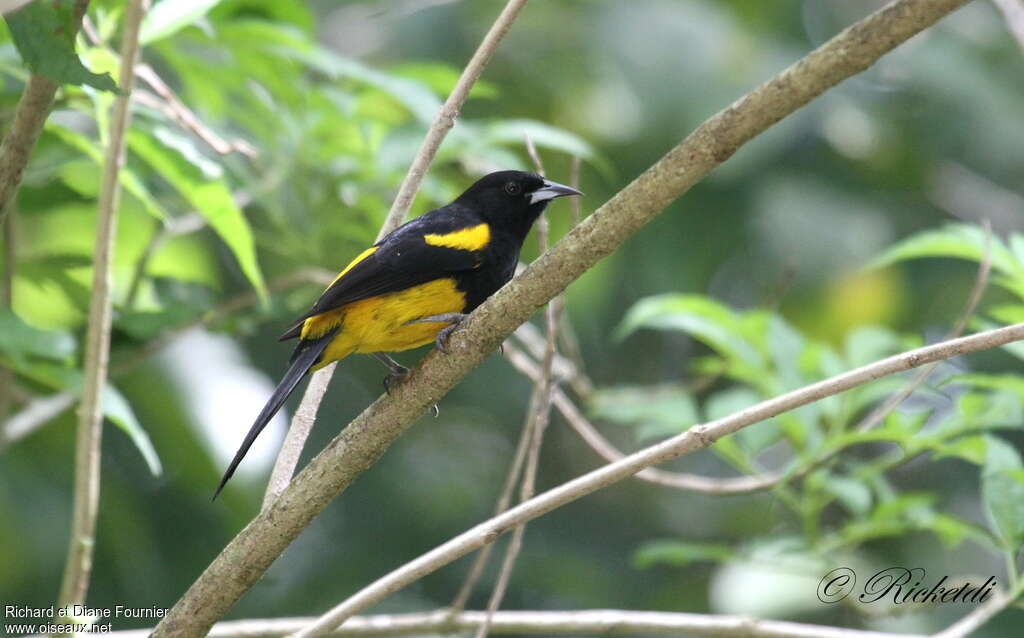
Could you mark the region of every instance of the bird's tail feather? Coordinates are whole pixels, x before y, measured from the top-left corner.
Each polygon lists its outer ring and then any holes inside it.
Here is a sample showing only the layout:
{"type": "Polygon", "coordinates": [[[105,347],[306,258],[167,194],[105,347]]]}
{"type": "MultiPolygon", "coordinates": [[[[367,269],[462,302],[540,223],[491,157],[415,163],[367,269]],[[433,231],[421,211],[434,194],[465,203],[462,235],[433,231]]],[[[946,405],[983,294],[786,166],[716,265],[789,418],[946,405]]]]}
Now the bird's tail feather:
{"type": "Polygon", "coordinates": [[[292,358],[290,366],[254,422],[223,476],[213,496],[215,500],[235,471],[257,437],[295,389],[300,381],[315,364],[337,332],[337,328],[319,338],[301,343],[292,358]]]}

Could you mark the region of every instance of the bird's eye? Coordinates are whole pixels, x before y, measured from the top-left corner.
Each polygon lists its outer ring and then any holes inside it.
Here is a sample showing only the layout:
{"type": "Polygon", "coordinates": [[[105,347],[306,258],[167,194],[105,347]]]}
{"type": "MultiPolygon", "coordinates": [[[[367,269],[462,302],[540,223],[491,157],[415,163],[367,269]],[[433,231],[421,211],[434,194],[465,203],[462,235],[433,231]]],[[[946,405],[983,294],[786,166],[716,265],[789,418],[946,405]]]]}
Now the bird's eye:
{"type": "Polygon", "coordinates": [[[521,193],[521,185],[517,182],[512,181],[505,184],[504,189],[507,194],[512,195],[517,195],[521,193]]]}

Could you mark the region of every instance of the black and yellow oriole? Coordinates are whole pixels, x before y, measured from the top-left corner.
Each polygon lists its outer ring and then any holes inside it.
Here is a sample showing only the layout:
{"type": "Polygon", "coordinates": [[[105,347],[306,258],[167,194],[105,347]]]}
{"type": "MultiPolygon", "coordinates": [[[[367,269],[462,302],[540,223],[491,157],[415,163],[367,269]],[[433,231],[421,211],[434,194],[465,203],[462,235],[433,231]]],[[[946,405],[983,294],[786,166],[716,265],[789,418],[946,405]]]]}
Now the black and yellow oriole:
{"type": "Polygon", "coordinates": [[[447,335],[464,317],[512,278],[523,242],[535,222],[550,200],[561,196],[582,194],[578,190],[526,172],[501,170],[481,178],[453,202],[409,221],[354,258],[325,290],[310,310],[281,336],[281,340],[299,338],[289,368],[257,417],[226,471],[214,496],[220,493],[254,441],[303,378],[309,372],[354,353],[369,353],[381,360],[391,370],[386,384],[406,370],[383,353],[417,347],[434,341],[442,351],[447,335]]]}

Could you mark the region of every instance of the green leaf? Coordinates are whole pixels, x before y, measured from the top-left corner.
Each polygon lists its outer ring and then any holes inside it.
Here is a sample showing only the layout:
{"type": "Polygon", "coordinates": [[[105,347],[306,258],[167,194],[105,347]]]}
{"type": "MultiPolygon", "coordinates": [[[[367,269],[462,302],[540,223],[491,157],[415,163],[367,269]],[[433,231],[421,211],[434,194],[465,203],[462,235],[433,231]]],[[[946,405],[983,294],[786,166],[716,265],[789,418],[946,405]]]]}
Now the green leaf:
{"type": "Polygon", "coordinates": [[[987,449],[985,463],[982,473],[982,498],[995,532],[1001,537],[1006,547],[1016,550],[1024,540],[1024,465],[1017,450],[1002,439],[994,436],[986,437],[987,449]]]}
{"type": "Polygon", "coordinates": [[[992,537],[982,528],[970,521],[936,511],[932,516],[919,521],[920,528],[933,532],[948,549],[954,549],[965,540],[970,539],[983,543],[990,548],[994,545],[992,537]]]}
{"type": "MultiPolygon", "coordinates": [[[[454,88],[461,74],[460,70],[448,65],[426,61],[404,63],[388,69],[389,73],[423,83],[438,95],[448,95],[454,88]]],[[[471,89],[467,99],[480,98],[496,98],[499,94],[498,87],[494,84],[478,78],[471,89]]]]}
{"type": "MultiPolygon", "coordinates": [[[[1000,346],[1001,349],[1018,359],[1024,360],[1024,342],[1018,341],[1014,341],[1000,346]]],[[[984,319],[976,319],[971,322],[971,325],[980,331],[993,329],[1001,327],[1001,325],[984,319]]]]}
{"type": "Polygon", "coordinates": [[[74,49],[76,28],[72,0],[47,0],[33,2],[15,11],[8,13],[5,18],[15,44],[25,64],[32,72],[44,75],[61,84],[88,85],[101,90],[117,92],[117,86],[109,74],[96,74],[87,69],[76,54],[74,49]]]}
{"type": "Polygon", "coordinates": [[[205,237],[193,234],[175,236],[164,242],[152,257],[146,270],[146,274],[151,277],[162,277],[201,284],[220,291],[222,284],[220,274],[222,269],[218,267],[216,258],[205,237]]]}
{"type": "Polygon", "coordinates": [[[896,333],[884,327],[868,325],[857,328],[847,336],[844,349],[847,361],[851,367],[860,367],[903,351],[909,346],[906,340],[896,333]]]}
{"type": "Polygon", "coordinates": [[[937,460],[948,457],[958,457],[979,466],[985,465],[988,447],[986,436],[976,435],[958,438],[950,442],[938,443],[932,448],[935,452],[934,458],[937,460]]]}
{"type": "MultiPolygon", "coordinates": [[[[78,162],[69,162],[60,169],[59,174],[65,183],[80,193],[93,197],[98,196],[100,169],[104,162],[103,153],[96,142],[78,132],[57,123],[51,118],[45,123],[45,130],[55,136],[67,145],[80,151],[94,163],[92,170],[78,162]]],[[[123,166],[119,172],[119,181],[124,189],[140,202],[146,212],[158,219],[163,220],[167,218],[167,213],[149,191],[135,172],[129,166],[123,166]]]]}
{"type": "MultiPolygon", "coordinates": [[[[942,229],[919,233],[897,244],[872,261],[869,267],[883,267],[900,261],[925,257],[951,257],[980,262],[986,253],[987,234],[979,227],[965,224],[953,224],[942,229]]],[[[1024,266],[998,238],[993,236],[991,240],[990,251],[992,267],[997,271],[1015,279],[1024,278],[1024,266]]]]}
{"type": "Polygon", "coordinates": [[[723,544],[694,542],[674,540],[659,540],[645,543],[634,553],[633,560],[634,565],[639,568],[647,568],[659,564],[664,564],[676,566],[684,566],[694,562],[706,561],[719,562],[726,561],[733,557],[735,551],[731,547],[723,544]]]}
{"type": "Polygon", "coordinates": [[[1017,374],[966,373],[949,377],[943,381],[943,385],[956,384],[961,384],[980,389],[1003,390],[1015,393],[1024,399],[1024,378],[1017,374]]]}
{"type": "Polygon", "coordinates": [[[999,322],[1006,324],[1020,323],[1024,321],[1024,305],[1020,304],[1001,304],[986,308],[987,314],[999,322]]]}
{"type": "Polygon", "coordinates": [[[808,343],[803,336],[779,315],[765,315],[761,313],[751,313],[747,317],[762,317],[764,321],[758,321],[757,333],[746,332],[747,339],[754,342],[757,337],[762,335],[767,342],[765,345],[782,387],[781,390],[789,390],[803,385],[805,381],[804,376],[801,372],[799,364],[802,355],[808,343]]]}
{"type": "Polygon", "coordinates": [[[767,373],[764,359],[754,346],[743,337],[741,323],[732,310],[714,300],[699,295],[668,294],[641,299],[629,310],[614,335],[620,340],[640,328],[678,330],[687,333],[735,363],[743,364],[742,376],[752,376],[759,379],[767,373]]]}
{"type": "Polygon", "coordinates": [[[66,361],[75,354],[76,342],[70,333],[62,331],[41,330],[28,325],[9,308],[0,307],[0,350],[13,359],[24,362],[23,356],[33,356],[58,361],[66,361]]]}
{"type": "MultiPolygon", "coordinates": [[[[111,421],[129,437],[142,456],[153,475],[158,476],[162,471],[162,465],[149,437],[138,420],[125,397],[108,381],[103,390],[101,396],[101,409],[103,416],[111,421]]],[[[52,364],[39,364],[23,365],[13,361],[13,367],[19,373],[41,384],[55,389],[67,391],[80,399],[83,389],[84,376],[80,370],[52,364]]]]}
{"type": "Polygon", "coordinates": [[[467,132],[477,136],[477,141],[485,144],[508,145],[523,147],[527,135],[537,147],[555,150],[586,160],[607,175],[613,172],[611,165],[605,158],[601,157],[587,141],[573,133],[536,120],[524,119],[512,119],[486,123],[477,130],[467,132]]]}
{"type": "Polygon", "coordinates": [[[104,389],[102,397],[102,409],[104,416],[126,433],[145,460],[152,475],[159,476],[162,472],[162,465],[149,437],[137,419],[130,405],[123,395],[112,385],[108,383],[104,389]]]}
{"type": "MultiPolygon", "coordinates": [[[[755,424],[731,435],[720,438],[710,447],[713,452],[741,471],[746,472],[754,472],[751,461],[763,447],[775,442],[781,435],[780,425],[777,420],[772,419],[766,422],[755,424]]],[[[729,388],[710,395],[705,402],[704,407],[705,421],[714,421],[732,414],[758,402],[759,398],[755,392],[747,388],[729,388]]]]}
{"type": "Polygon", "coordinates": [[[1016,428],[1024,425],[1024,408],[1021,395],[1011,390],[995,389],[988,393],[970,392],[961,395],[956,401],[957,409],[950,419],[939,424],[930,434],[934,436],[948,436],[969,430],[1004,428],[1016,428]]]}
{"type": "Polygon", "coordinates": [[[271,48],[283,54],[296,59],[334,78],[349,78],[377,88],[387,93],[404,106],[422,123],[429,124],[443,103],[430,89],[420,82],[382,72],[367,66],[353,59],[345,57],[319,46],[308,47],[285,45],[276,45],[271,48]]]}
{"type": "Polygon", "coordinates": [[[840,475],[830,473],[828,477],[822,484],[825,490],[837,499],[853,515],[865,515],[870,511],[872,500],[872,495],[870,490],[864,482],[840,475]]]}
{"type": "Polygon", "coordinates": [[[595,392],[592,399],[591,410],[597,416],[622,424],[635,426],[638,440],[646,440],[680,433],[697,422],[698,418],[693,400],[685,390],[677,386],[665,386],[656,388],[636,387],[622,387],[603,389],[595,392]]]}
{"type": "Polygon", "coordinates": [[[225,180],[221,177],[212,178],[206,175],[202,166],[189,162],[181,152],[162,143],[152,136],[134,128],[128,134],[129,147],[169,182],[194,206],[232,251],[243,273],[261,296],[266,299],[265,283],[258,265],[252,232],[248,222],[234,200],[225,180]]]}
{"type": "Polygon", "coordinates": [[[185,27],[192,24],[204,16],[214,7],[219,4],[220,0],[162,0],[152,6],[143,19],[140,30],[140,45],[144,46],[171,35],[185,27]]]}
{"type": "Polygon", "coordinates": [[[936,494],[915,492],[901,493],[893,498],[881,501],[878,506],[872,514],[872,519],[880,521],[904,518],[911,519],[915,517],[928,515],[932,511],[932,507],[937,498],[936,494]]]}
{"type": "Polygon", "coordinates": [[[1024,235],[1017,233],[1012,233],[1009,238],[1009,247],[1015,258],[1020,264],[1024,264],[1024,235]]]}
{"type": "Polygon", "coordinates": [[[183,304],[174,304],[158,311],[130,311],[119,313],[115,320],[114,325],[132,337],[141,341],[152,339],[160,335],[169,328],[181,326],[198,315],[201,311],[183,304]]]}
{"type": "MultiPolygon", "coordinates": [[[[781,426],[777,419],[773,418],[763,422],[754,424],[716,442],[716,450],[721,450],[717,446],[723,441],[734,441],[738,443],[746,458],[756,458],[761,451],[777,442],[782,436],[781,426]]],[[[763,399],[754,390],[744,387],[733,387],[716,392],[707,398],[704,408],[705,420],[712,421],[731,415],[759,402],[763,399]]]]}

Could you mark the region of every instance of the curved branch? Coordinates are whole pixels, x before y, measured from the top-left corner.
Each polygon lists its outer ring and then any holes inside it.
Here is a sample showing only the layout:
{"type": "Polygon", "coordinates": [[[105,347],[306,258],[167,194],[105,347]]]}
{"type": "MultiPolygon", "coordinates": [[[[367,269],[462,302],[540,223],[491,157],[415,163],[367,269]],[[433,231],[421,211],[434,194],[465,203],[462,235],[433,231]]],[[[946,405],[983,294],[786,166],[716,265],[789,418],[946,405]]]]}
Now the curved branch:
{"type": "MultiPolygon", "coordinates": [[[[967,0],[897,0],[847,29],[775,77],[706,121],[670,152],[571,231],[524,272],[479,307],[451,336],[448,355],[431,352],[387,396],[376,400],[307,465],[283,493],[232,540],[156,627],[153,636],[201,636],[222,616],[331,500],[383,454],[389,445],[431,405],[435,403],[536,310],[618,246],[745,143],[837,83],[871,66],[879,57],[963,4],[967,0]]],[[[600,479],[613,482],[641,469],[651,453],[650,449],[599,470],[600,479]]],[[[553,507],[550,491],[508,512],[540,514],[547,510],[535,510],[538,502],[553,507]]],[[[358,601],[378,599],[402,584],[401,579],[379,583],[358,601]]],[[[465,546],[479,547],[508,528],[485,526],[481,536],[465,546]]],[[[677,437],[654,449],[673,457],[691,449],[691,443],[668,449],[677,437]]],[[[604,485],[579,478],[568,486],[572,491],[584,483],[592,490],[604,485]]],[[[433,568],[418,560],[407,576],[433,568]]],[[[1024,336],[1024,326],[1019,331],[1002,343],[1024,336]]],[[[656,451],[647,466],[662,460],[656,451]]],[[[744,417],[751,415],[756,406],[738,414],[744,417]]],[[[703,435],[702,427],[690,431],[703,435]]]]}

